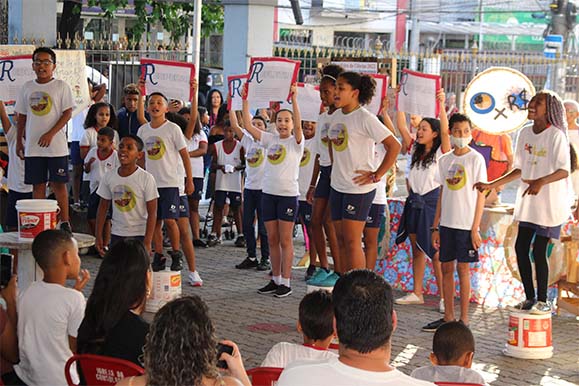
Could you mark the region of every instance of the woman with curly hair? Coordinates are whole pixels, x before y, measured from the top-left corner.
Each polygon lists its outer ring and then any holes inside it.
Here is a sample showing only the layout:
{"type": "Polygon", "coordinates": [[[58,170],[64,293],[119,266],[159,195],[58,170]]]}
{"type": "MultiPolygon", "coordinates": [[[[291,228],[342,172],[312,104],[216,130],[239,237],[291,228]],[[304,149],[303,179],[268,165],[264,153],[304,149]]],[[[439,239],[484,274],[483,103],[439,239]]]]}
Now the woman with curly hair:
{"type": "Polygon", "coordinates": [[[144,310],[146,299],[151,287],[151,275],[149,258],[142,242],[134,239],[128,239],[117,242],[105,256],[102,262],[94,284],[93,290],[87,302],[84,319],[79,327],[77,341],[78,353],[86,353],[102,355],[128,360],[142,367],[143,346],[150,326],[140,316],[144,310]]]}
{"type": "MultiPolygon", "coordinates": [[[[432,118],[425,118],[420,121],[416,135],[416,140],[412,140],[404,119],[397,119],[399,130],[403,138],[403,143],[412,144],[411,163],[408,179],[409,194],[406,201],[397,234],[396,243],[405,243],[406,237],[410,239],[412,250],[412,263],[414,284],[413,292],[395,300],[395,304],[423,304],[423,283],[426,262],[425,255],[432,259],[435,277],[440,294],[439,311],[443,312],[444,306],[442,299],[442,272],[438,254],[432,245],[430,231],[435,215],[436,207],[440,191],[440,178],[438,170],[437,161],[443,154],[451,150],[448,120],[446,115],[444,90],[440,89],[437,95],[440,111],[440,120],[432,118]]],[[[397,112],[399,116],[405,112],[397,112]]]]}
{"type": "Polygon", "coordinates": [[[185,385],[198,386],[228,386],[239,385],[252,386],[245,371],[240,353],[236,344],[230,341],[220,342],[234,348],[232,355],[224,353],[217,357],[217,342],[213,325],[209,317],[207,305],[197,296],[193,295],[173,300],[161,308],[155,316],[148,335],[144,349],[144,361],[145,375],[136,377],[125,378],[116,385],[121,386],[181,386],[185,385]],[[217,359],[224,360],[227,364],[231,376],[222,376],[217,367],[217,359]]]}

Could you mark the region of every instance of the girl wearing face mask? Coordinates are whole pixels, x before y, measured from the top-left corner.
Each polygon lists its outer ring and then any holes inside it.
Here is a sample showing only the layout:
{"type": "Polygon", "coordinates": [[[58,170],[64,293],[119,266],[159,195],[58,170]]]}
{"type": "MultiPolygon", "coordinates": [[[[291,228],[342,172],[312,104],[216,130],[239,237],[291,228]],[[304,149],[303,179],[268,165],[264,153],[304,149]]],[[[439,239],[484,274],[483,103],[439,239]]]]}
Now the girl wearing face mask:
{"type": "Polygon", "coordinates": [[[415,141],[411,137],[410,132],[405,125],[399,126],[404,143],[411,143],[410,169],[408,176],[409,195],[406,201],[397,234],[396,243],[403,243],[409,237],[412,248],[412,262],[414,285],[413,292],[395,300],[395,304],[423,304],[423,282],[426,262],[425,256],[431,257],[437,286],[440,293],[439,311],[444,313],[444,305],[442,293],[442,272],[438,254],[431,242],[430,229],[433,223],[441,184],[437,161],[445,153],[449,152],[451,148],[448,121],[445,109],[445,94],[443,88],[436,94],[440,109],[440,120],[429,118],[422,119],[418,126],[415,141]]]}
{"type": "Polygon", "coordinates": [[[547,301],[548,276],[547,247],[551,238],[559,239],[561,226],[569,217],[571,203],[568,178],[570,170],[569,144],[567,136],[567,123],[565,119],[565,109],[558,95],[550,91],[543,90],[537,93],[531,100],[528,107],[528,117],[534,123],[521,129],[517,141],[513,169],[508,174],[486,184],[479,183],[475,186],[480,190],[495,188],[520,178],[522,182],[519,188],[515,205],[514,217],[519,223],[518,233],[515,247],[518,266],[525,292],[526,298],[512,308],[538,314],[551,313],[551,308],[547,301]],[[528,256],[532,243],[537,285],[537,298],[535,292],[531,261],[528,256]]]}

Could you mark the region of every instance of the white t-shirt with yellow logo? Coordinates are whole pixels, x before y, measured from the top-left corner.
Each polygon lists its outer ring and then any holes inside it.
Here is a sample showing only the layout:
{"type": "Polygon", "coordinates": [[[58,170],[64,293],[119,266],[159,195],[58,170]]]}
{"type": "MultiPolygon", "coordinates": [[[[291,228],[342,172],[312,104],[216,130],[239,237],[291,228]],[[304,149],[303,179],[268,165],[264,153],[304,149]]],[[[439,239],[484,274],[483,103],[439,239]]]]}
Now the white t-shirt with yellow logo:
{"type": "Polygon", "coordinates": [[[445,154],[439,158],[438,162],[439,172],[443,189],[441,203],[441,212],[440,225],[449,228],[465,230],[471,230],[474,219],[478,191],[472,188],[476,182],[486,182],[487,178],[485,161],[482,155],[474,149],[470,148],[469,152],[463,155],[457,156],[452,152],[445,154]]]}
{"type": "Polygon", "coordinates": [[[332,144],[333,160],[331,179],[331,187],[340,193],[355,194],[364,194],[376,189],[376,184],[356,185],[352,179],[357,176],[355,170],[375,171],[378,167],[375,160],[375,149],[376,143],[381,143],[392,133],[379,121],[377,117],[362,107],[361,107],[348,114],[344,114],[341,109],[332,114],[328,136],[332,144]]]}
{"type": "Polygon", "coordinates": [[[142,125],[136,134],[143,140],[145,147],[145,166],[147,171],[152,174],[155,179],[158,188],[179,188],[183,183],[183,178],[182,174],[178,172],[178,166],[182,161],[179,151],[187,148],[186,140],[179,126],[167,120],[167,121],[157,128],[152,128],[149,123],[142,125]]]}
{"type": "Polygon", "coordinates": [[[51,129],[61,117],[64,111],[74,107],[74,103],[72,91],[69,85],[64,81],[57,79],[53,79],[47,83],[42,84],[38,83],[34,80],[26,82],[22,88],[15,104],[15,112],[26,115],[25,144],[25,157],[60,157],[69,155],[66,129],[66,125],[56,133],[48,147],[40,147],[38,144],[40,137],[51,129]]]}
{"type": "Polygon", "coordinates": [[[158,198],[158,193],[154,178],[150,173],[138,167],[137,170],[129,176],[125,177],[120,176],[117,170],[105,174],[97,190],[97,194],[104,199],[111,200],[112,210],[112,223],[111,234],[125,237],[144,236],[145,234],[148,215],[147,208],[147,202],[158,198]]]}
{"type": "Polygon", "coordinates": [[[325,112],[319,115],[316,127],[316,131],[315,135],[317,148],[316,146],[317,155],[319,153],[319,163],[321,167],[331,166],[332,162],[329,153],[329,143],[328,133],[330,125],[331,117],[327,112],[325,112]]]}
{"type": "Polygon", "coordinates": [[[317,140],[314,136],[313,138],[307,139],[304,138],[304,149],[302,157],[300,162],[299,177],[298,181],[299,185],[299,194],[300,192],[299,201],[306,201],[306,195],[310,185],[311,179],[313,173],[315,157],[317,146],[317,140]]]}
{"type": "Polygon", "coordinates": [[[268,194],[281,196],[292,197],[299,196],[299,186],[298,181],[299,171],[299,167],[304,148],[304,139],[298,144],[294,136],[281,139],[278,134],[262,133],[260,142],[267,150],[264,170],[263,185],[263,192],[268,194]]]}
{"type": "Polygon", "coordinates": [[[254,190],[262,190],[263,186],[263,178],[265,162],[265,149],[259,142],[254,140],[252,136],[248,132],[244,130],[244,134],[240,141],[241,145],[244,149],[246,166],[245,172],[246,174],[245,185],[245,189],[254,190]]]}

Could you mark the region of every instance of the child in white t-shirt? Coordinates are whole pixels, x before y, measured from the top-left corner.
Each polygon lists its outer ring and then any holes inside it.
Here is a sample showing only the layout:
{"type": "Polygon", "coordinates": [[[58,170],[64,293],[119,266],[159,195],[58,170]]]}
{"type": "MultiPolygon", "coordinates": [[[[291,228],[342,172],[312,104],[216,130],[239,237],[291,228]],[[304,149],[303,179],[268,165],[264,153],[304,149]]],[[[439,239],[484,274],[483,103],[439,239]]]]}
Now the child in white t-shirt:
{"type": "MultiPolygon", "coordinates": [[[[317,153],[317,138],[315,137],[316,127],[316,122],[302,121],[304,140],[304,150],[299,167],[299,178],[298,176],[299,191],[298,218],[307,236],[307,241],[306,250],[308,251],[310,262],[315,262],[317,259],[317,253],[316,246],[313,239],[313,235],[311,227],[312,213],[312,204],[307,201],[307,195],[312,179],[315,163],[315,157],[317,153]]],[[[318,182],[315,180],[314,185],[318,182]]]]}
{"type": "Polygon", "coordinates": [[[570,157],[564,106],[558,95],[550,91],[544,90],[537,93],[531,100],[528,107],[528,117],[534,124],[522,128],[517,139],[513,170],[507,174],[487,184],[478,184],[477,187],[482,190],[495,188],[520,178],[522,182],[519,188],[515,205],[514,219],[519,221],[518,233],[515,247],[518,266],[525,292],[527,298],[512,308],[516,310],[530,311],[535,314],[551,313],[551,307],[547,302],[547,294],[549,270],[547,259],[547,247],[551,238],[559,239],[561,226],[569,217],[571,212],[572,196],[569,190],[570,157]],[[534,282],[529,254],[532,240],[537,286],[537,297],[535,298],[534,282]]]}
{"type": "MultiPolygon", "coordinates": [[[[244,150],[246,166],[245,171],[245,181],[243,193],[243,229],[246,246],[247,257],[240,263],[235,266],[238,269],[248,269],[255,268],[259,271],[266,271],[271,269],[268,240],[267,233],[263,219],[261,206],[264,168],[266,155],[266,149],[247,132],[240,127],[235,110],[230,110],[229,114],[231,125],[244,150]],[[254,222],[257,216],[257,226],[260,243],[261,260],[258,263],[257,256],[257,246],[254,222]]],[[[259,115],[255,115],[251,120],[252,125],[263,132],[267,132],[267,124],[264,118],[259,115]]]]}
{"type": "MultiPolygon", "coordinates": [[[[100,182],[104,177],[105,174],[116,170],[120,166],[117,153],[113,148],[114,130],[109,127],[105,127],[99,130],[97,140],[97,146],[89,150],[85,157],[84,170],[88,177],[90,192],[88,212],[87,219],[91,228],[91,233],[95,235],[97,212],[100,200],[97,190],[100,182]]],[[[110,241],[111,223],[108,215],[103,232],[103,241],[104,245],[109,245],[110,241]]]]}
{"type": "Polygon", "coordinates": [[[120,141],[118,155],[120,166],[117,170],[105,174],[96,192],[101,197],[97,213],[96,230],[96,247],[100,254],[104,256],[106,250],[102,232],[111,203],[113,202],[111,236],[111,245],[123,238],[135,238],[143,241],[146,249],[150,253],[157,216],[157,203],[158,193],[154,177],[146,171],[140,168],[137,164],[138,159],[142,158],[144,146],[143,141],[135,135],[128,135],[120,141]]]}
{"type": "Polygon", "coordinates": [[[290,282],[292,264],[294,255],[293,244],[293,229],[298,210],[299,187],[298,183],[299,165],[303,152],[304,144],[299,107],[297,101],[297,86],[293,84],[290,91],[292,99],[293,113],[285,109],[277,112],[275,121],[278,134],[273,134],[261,131],[252,125],[248,100],[243,99],[243,118],[245,129],[267,149],[267,158],[264,169],[262,201],[263,216],[268,235],[269,248],[271,256],[272,270],[272,280],[265,286],[257,290],[259,294],[272,294],[276,297],[286,297],[292,293],[290,282]]]}
{"type": "MultiPolygon", "coordinates": [[[[44,272],[43,280],[34,282],[21,294],[18,304],[18,338],[20,361],[15,370],[18,377],[27,385],[66,385],[64,370],[65,363],[76,350],[77,331],[83,319],[86,301],[81,291],[89,281],[90,275],[88,271],[79,269],[81,264],[75,239],[67,232],[60,230],[46,230],[36,236],[32,244],[32,253],[36,262],[44,272]],[[75,280],[74,288],[65,288],[66,280],[75,280]]],[[[73,381],[78,384],[75,367],[71,369],[73,381]]]]}
{"type": "Polygon", "coordinates": [[[442,264],[443,278],[443,293],[445,309],[444,318],[432,322],[423,327],[424,331],[435,331],[441,325],[446,322],[455,320],[454,305],[455,283],[454,279],[455,261],[459,279],[460,293],[460,320],[468,326],[468,308],[470,296],[470,263],[478,262],[478,249],[482,242],[479,230],[480,223],[484,207],[484,194],[474,189],[475,183],[486,182],[486,168],[484,159],[482,155],[468,146],[472,139],[471,130],[471,122],[465,115],[457,113],[450,118],[451,141],[454,146],[454,151],[439,158],[438,165],[442,186],[438,201],[432,229],[432,243],[439,252],[439,258],[442,264]]]}
{"type": "Polygon", "coordinates": [[[84,124],[85,129],[79,142],[81,159],[85,160],[89,150],[97,146],[97,137],[100,130],[105,127],[113,128],[113,144],[115,148],[118,146],[119,140],[118,132],[114,128],[117,124],[114,109],[110,104],[102,102],[94,103],[89,109],[84,124]]]}
{"type": "Polygon", "coordinates": [[[297,344],[285,342],[281,342],[275,345],[270,349],[260,367],[271,367],[284,368],[289,364],[297,360],[320,360],[334,358],[338,356],[328,349],[335,335],[333,324],[334,315],[331,292],[323,290],[317,290],[304,296],[299,305],[299,319],[297,325],[297,330],[303,335],[303,344],[297,344]]]}
{"type": "Polygon", "coordinates": [[[333,163],[332,167],[330,203],[331,207],[331,215],[340,247],[344,271],[366,267],[366,261],[362,245],[362,235],[376,190],[376,185],[393,165],[400,150],[400,143],[373,114],[361,106],[370,102],[375,92],[376,84],[371,76],[350,72],[343,72],[337,79],[338,91],[336,107],[341,108],[332,115],[328,136],[332,144],[333,163]],[[375,145],[386,147],[386,155],[380,163],[375,162],[375,145]]]}
{"type": "Polygon", "coordinates": [[[16,153],[25,159],[25,183],[33,185],[33,197],[37,199],[46,199],[46,182],[50,181],[51,189],[55,195],[60,211],[59,216],[62,229],[72,233],[69,221],[69,208],[67,184],[68,180],[68,144],[65,127],[66,123],[71,119],[74,103],[71,87],[62,80],[53,78],[53,73],[56,67],[56,55],[53,50],[47,47],[39,47],[34,52],[32,58],[33,69],[37,79],[29,81],[24,84],[16,101],[14,110],[19,116],[17,125],[18,129],[18,137],[16,143],[16,153]],[[25,137],[26,145],[22,144],[25,137]]]}
{"type": "Polygon", "coordinates": [[[0,118],[5,136],[8,144],[9,155],[9,160],[7,173],[8,197],[6,208],[5,224],[6,228],[5,231],[13,231],[17,229],[18,225],[18,216],[16,208],[16,201],[23,199],[32,199],[32,193],[33,187],[24,183],[24,161],[18,157],[16,152],[17,130],[12,124],[5,109],[4,101],[0,101],[0,118]]]}

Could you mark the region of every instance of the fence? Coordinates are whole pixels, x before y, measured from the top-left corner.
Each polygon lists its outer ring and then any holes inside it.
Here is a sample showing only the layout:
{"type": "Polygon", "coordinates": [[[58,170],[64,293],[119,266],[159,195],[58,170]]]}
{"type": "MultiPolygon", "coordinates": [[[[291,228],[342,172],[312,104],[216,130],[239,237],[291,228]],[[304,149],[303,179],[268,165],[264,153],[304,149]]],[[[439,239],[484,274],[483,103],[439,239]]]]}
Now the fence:
{"type": "Polygon", "coordinates": [[[457,96],[464,90],[470,81],[477,73],[494,66],[510,67],[524,73],[533,83],[538,90],[544,88],[549,68],[555,64],[563,64],[566,69],[566,92],[562,97],[579,100],[579,56],[572,56],[554,60],[545,58],[542,53],[530,52],[488,51],[482,52],[461,50],[451,51],[446,51],[440,54],[415,54],[404,52],[394,53],[383,50],[293,46],[283,45],[275,45],[273,55],[301,61],[300,80],[304,80],[309,76],[317,76],[318,68],[328,61],[376,61],[381,72],[396,76],[396,84],[400,78],[402,69],[414,67],[418,71],[436,73],[441,75],[442,85],[447,92],[454,92],[457,96]]]}

